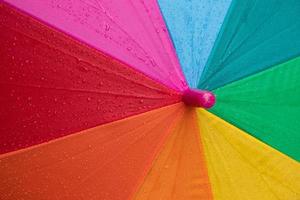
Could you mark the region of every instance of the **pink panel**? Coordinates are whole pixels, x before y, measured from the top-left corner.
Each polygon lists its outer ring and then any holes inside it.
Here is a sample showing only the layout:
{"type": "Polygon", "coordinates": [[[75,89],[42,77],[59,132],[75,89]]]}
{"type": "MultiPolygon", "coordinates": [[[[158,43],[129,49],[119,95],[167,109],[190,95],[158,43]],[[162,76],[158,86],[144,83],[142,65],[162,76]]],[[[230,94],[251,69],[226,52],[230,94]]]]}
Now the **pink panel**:
{"type": "Polygon", "coordinates": [[[144,1],[140,0],[46,0],[5,0],[5,1],[30,14],[86,43],[119,59],[136,69],[174,89],[182,91],[187,87],[184,77],[182,73],[173,47],[156,1],[152,0],[144,1]]]}

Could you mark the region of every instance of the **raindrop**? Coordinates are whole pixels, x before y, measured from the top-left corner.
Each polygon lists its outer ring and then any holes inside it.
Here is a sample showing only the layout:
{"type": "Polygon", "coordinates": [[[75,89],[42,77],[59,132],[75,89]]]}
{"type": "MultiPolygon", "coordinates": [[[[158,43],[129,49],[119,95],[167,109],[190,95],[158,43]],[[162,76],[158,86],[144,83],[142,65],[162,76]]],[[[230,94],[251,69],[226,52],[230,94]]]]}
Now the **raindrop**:
{"type": "Polygon", "coordinates": [[[105,26],[105,31],[109,31],[110,30],[110,26],[111,25],[107,24],[105,26]]]}
{"type": "Polygon", "coordinates": [[[91,101],[91,97],[88,97],[87,100],[90,101],[91,101]]]}

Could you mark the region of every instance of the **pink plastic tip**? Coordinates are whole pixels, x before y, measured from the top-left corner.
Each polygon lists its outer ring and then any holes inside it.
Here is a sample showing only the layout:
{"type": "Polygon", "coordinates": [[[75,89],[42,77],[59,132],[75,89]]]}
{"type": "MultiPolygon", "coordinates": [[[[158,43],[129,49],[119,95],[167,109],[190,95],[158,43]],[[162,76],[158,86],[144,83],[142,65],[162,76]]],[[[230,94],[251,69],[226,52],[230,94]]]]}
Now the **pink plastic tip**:
{"type": "Polygon", "coordinates": [[[186,105],[196,107],[210,108],[215,104],[216,100],[215,95],[212,93],[208,91],[195,89],[188,89],[184,92],[183,97],[183,101],[186,105]]]}

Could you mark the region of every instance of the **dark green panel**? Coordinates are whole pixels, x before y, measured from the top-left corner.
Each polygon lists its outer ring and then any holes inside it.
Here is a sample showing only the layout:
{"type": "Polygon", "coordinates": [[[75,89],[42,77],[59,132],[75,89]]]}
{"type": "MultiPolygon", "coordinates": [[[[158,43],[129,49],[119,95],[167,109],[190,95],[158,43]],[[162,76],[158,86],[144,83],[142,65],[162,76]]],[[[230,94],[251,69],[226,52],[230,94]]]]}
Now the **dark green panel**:
{"type": "Polygon", "coordinates": [[[217,98],[217,103],[210,111],[247,132],[266,143],[300,162],[300,57],[295,59],[269,69],[265,71],[225,86],[214,91],[217,98]]]}

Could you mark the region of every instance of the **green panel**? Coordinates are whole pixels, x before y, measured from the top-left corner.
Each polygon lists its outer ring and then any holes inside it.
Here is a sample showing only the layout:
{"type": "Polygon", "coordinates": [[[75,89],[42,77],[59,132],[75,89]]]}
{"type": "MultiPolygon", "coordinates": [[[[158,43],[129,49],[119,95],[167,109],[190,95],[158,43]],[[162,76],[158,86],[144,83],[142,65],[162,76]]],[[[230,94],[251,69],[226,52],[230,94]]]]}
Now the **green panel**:
{"type": "Polygon", "coordinates": [[[300,0],[233,0],[214,47],[206,66],[203,72],[197,88],[212,90],[234,81],[269,68],[270,66],[278,64],[300,55],[300,0]]]}
{"type": "Polygon", "coordinates": [[[217,98],[217,103],[210,111],[249,133],[273,147],[295,159],[300,161],[300,57],[294,59],[252,76],[246,78],[215,90],[214,92],[217,98]]]}

